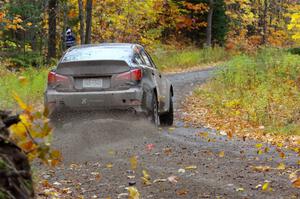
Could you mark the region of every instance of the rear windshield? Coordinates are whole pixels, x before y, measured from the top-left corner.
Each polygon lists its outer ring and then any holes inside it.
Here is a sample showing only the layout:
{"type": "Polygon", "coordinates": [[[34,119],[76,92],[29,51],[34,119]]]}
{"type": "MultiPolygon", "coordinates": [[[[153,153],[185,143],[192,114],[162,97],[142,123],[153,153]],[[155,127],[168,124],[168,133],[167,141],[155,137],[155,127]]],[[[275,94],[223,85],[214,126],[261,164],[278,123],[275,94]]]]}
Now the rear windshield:
{"type": "Polygon", "coordinates": [[[131,48],[125,48],[101,47],[87,47],[83,48],[76,48],[66,53],[61,62],[87,61],[94,60],[125,60],[129,58],[131,53],[131,48]]]}

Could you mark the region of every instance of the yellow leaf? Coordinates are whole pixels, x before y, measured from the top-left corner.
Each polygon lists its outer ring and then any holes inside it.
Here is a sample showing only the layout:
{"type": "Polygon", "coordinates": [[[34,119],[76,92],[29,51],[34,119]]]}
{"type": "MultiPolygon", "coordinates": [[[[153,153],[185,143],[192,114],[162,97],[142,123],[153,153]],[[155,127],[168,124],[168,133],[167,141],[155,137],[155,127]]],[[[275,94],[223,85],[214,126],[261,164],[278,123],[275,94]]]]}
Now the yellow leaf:
{"type": "Polygon", "coordinates": [[[254,146],[258,149],[262,148],[263,144],[259,143],[254,146]]]}
{"type": "Polygon", "coordinates": [[[117,153],[113,150],[109,150],[108,153],[110,155],[115,155],[117,153]]]}
{"type": "Polygon", "coordinates": [[[223,158],[225,154],[224,150],[223,152],[222,150],[219,154],[219,157],[223,158]]]}
{"type": "Polygon", "coordinates": [[[16,101],[22,110],[29,112],[31,112],[32,108],[31,107],[26,105],[23,101],[17,94],[16,92],[13,92],[13,97],[16,101]]]}
{"type": "Polygon", "coordinates": [[[197,169],[197,166],[193,165],[185,167],[185,170],[192,170],[197,169]]]}
{"type": "Polygon", "coordinates": [[[263,151],[262,150],[258,150],[257,153],[259,155],[263,154],[263,151]]]}
{"type": "Polygon", "coordinates": [[[171,127],[168,129],[170,133],[174,131],[176,129],[173,127],[171,127]]]}
{"type": "Polygon", "coordinates": [[[51,158],[54,159],[60,159],[61,158],[61,154],[60,151],[56,150],[53,150],[51,153],[51,158]]]}
{"type": "Polygon", "coordinates": [[[255,171],[260,172],[266,172],[270,170],[271,168],[268,166],[256,166],[252,169],[255,171]]]}
{"type": "Polygon", "coordinates": [[[285,170],[286,168],[286,167],[284,163],[280,163],[277,167],[278,170],[285,170]]]}
{"type": "Polygon", "coordinates": [[[300,171],[300,170],[297,170],[293,172],[289,175],[289,179],[293,182],[294,181],[298,178],[298,171],[300,171]]]}
{"type": "Polygon", "coordinates": [[[208,132],[201,132],[197,134],[201,137],[205,137],[204,138],[208,137],[209,133],[208,135],[208,132]]]}
{"type": "Polygon", "coordinates": [[[29,115],[24,114],[20,114],[22,115],[19,115],[19,117],[21,121],[23,124],[24,125],[28,128],[32,127],[31,126],[31,122],[28,116],[29,115]]]}
{"type": "Polygon", "coordinates": [[[12,125],[10,128],[11,132],[12,132],[12,136],[15,138],[19,139],[23,140],[22,139],[26,138],[27,134],[26,136],[26,130],[25,126],[21,123],[17,123],[19,124],[12,125]]]}
{"type": "Polygon", "coordinates": [[[244,188],[240,187],[242,188],[237,188],[236,191],[239,192],[243,192],[244,190],[244,188]]]}
{"type": "Polygon", "coordinates": [[[270,150],[267,146],[264,150],[265,153],[268,153],[270,150]]]}
{"type": "Polygon", "coordinates": [[[21,85],[24,86],[28,83],[28,82],[27,78],[23,76],[19,76],[18,79],[21,85]]]}
{"type": "Polygon", "coordinates": [[[263,184],[262,189],[263,191],[267,191],[269,187],[269,182],[267,182],[263,184]]]}
{"type": "Polygon", "coordinates": [[[136,156],[132,156],[130,159],[131,169],[134,170],[137,168],[137,157],[136,156]]]}
{"type": "Polygon", "coordinates": [[[148,186],[152,184],[149,179],[145,178],[146,177],[141,177],[142,180],[144,185],[148,186]]]}
{"type": "Polygon", "coordinates": [[[149,180],[150,180],[150,176],[145,169],[144,171],[143,169],[142,174],[143,172],[143,177],[149,180]]]}
{"type": "Polygon", "coordinates": [[[283,147],[283,143],[278,143],[277,146],[278,148],[282,148],[283,147]]]}
{"type": "Polygon", "coordinates": [[[106,166],[106,168],[107,168],[111,169],[113,166],[113,164],[112,163],[108,163],[106,166]]]}
{"type": "Polygon", "coordinates": [[[140,194],[137,189],[136,187],[129,187],[127,188],[128,192],[129,196],[128,194],[128,199],[139,199],[140,198],[140,194]]]}

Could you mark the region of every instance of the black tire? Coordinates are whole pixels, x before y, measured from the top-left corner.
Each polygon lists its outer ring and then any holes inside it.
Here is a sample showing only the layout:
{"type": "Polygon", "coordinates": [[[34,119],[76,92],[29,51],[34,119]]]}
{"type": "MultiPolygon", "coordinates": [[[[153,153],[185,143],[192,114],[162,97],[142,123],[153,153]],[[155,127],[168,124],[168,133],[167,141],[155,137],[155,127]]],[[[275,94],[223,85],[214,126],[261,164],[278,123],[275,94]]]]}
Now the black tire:
{"type": "Polygon", "coordinates": [[[170,96],[170,105],[169,110],[168,112],[161,115],[160,116],[160,124],[164,126],[171,126],[173,125],[174,117],[173,99],[171,95],[170,96]]]}
{"type": "Polygon", "coordinates": [[[158,113],[158,103],[157,96],[155,92],[153,92],[152,99],[152,108],[150,112],[151,116],[151,121],[157,128],[160,124],[160,119],[158,113]]]}

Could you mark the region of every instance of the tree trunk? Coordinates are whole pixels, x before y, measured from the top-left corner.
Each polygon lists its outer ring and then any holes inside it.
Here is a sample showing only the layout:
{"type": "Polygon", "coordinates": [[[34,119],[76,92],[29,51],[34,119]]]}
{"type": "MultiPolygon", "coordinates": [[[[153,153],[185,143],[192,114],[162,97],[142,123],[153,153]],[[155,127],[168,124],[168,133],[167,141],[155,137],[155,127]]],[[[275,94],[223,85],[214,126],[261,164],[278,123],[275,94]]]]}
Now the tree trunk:
{"type": "Polygon", "coordinates": [[[91,33],[92,17],[92,0],[87,0],[86,9],[86,29],[85,40],[85,44],[90,44],[91,42],[91,33]]]}
{"type": "Polygon", "coordinates": [[[51,59],[56,57],[56,14],[57,4],[57,0],[49,0],[48,9],[49,20],[48,21],[48,50],[47,61],[49,62],[51,59]]]}
{"type": "Polygon", "coordinates": [[[68,18],[67,14],[69,10],[68,11],[68,7],[66,3],[67,2],[63,2],[62,0],[61,4],[63,4],[59,7],[63,7],[63,27],[61,31],[61,41],[60,48],[61,46],[59,54],[61,54],[61,52],[66,50],[65,39],[65,35],[68,23],[68,18]]]}
{"type": "Polygon", "coordinates": [[[81,44],[82,44],[86,43],[84,41],[85,36],[84,38],[84,15],[83,6],[83,2],[82,0],[78,0],[79,13],[80,29],[80,38],[81,44]]]}
{"type": "Polygon", "coordinates": [[[206,45],[209,47],[211,47],[212,41],[212,20],[214,9],[214,2],[213,0],[209,0],[209,10],[207,18],[207,22],[206,35],[206,45]]]}
{"type": "Polygon", "coordinates": [[[260,43],[265,44],[267,43],[267,24],[268,26],[267,22],[268,23],[267,19],[268,11],[268,0],[265,0],[264,3],[263,18],[263,29],[262,42],[260,43]]]}

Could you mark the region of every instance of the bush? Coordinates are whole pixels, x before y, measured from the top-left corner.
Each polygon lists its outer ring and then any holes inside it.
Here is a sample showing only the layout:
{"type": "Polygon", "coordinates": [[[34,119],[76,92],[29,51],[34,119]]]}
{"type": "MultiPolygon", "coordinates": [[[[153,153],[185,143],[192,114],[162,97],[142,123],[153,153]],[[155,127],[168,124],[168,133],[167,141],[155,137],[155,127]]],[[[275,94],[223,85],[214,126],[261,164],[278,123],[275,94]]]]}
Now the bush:
{"type": "Polygon", "coordinates": [[[300,48],[293,48],[289,49],[289,51],[290,53],[300,55],[300,48]]]}
{"type": "Polygon", "coordinates": [[[240,114],[240,118],[256,124],[266,126],[267,130],[277,133],[281,133],[300,134],[299,122],[300,120],[300,75],[300,57],[281,50],[273,49],[261,49],[255,56],[241,55],[235,57],[226,64],[226,66],[216,72],[216,76],[206,90],[197,93],[202,95],[204,91],[207,96],[207,99],[214,111],[228,116],[233,115],[235,116],[240,114]]]}
{"type": "Polygon", "coordinates": [[[21,68],[38,67],[42,66],[43,64],[43,56],[37,53],[33,52],[27,52],[24,54],[20,54],[12,56],[9,60],[11,64],[9,67],[12,68],[17,68],[17,69],[21,68]]]}

